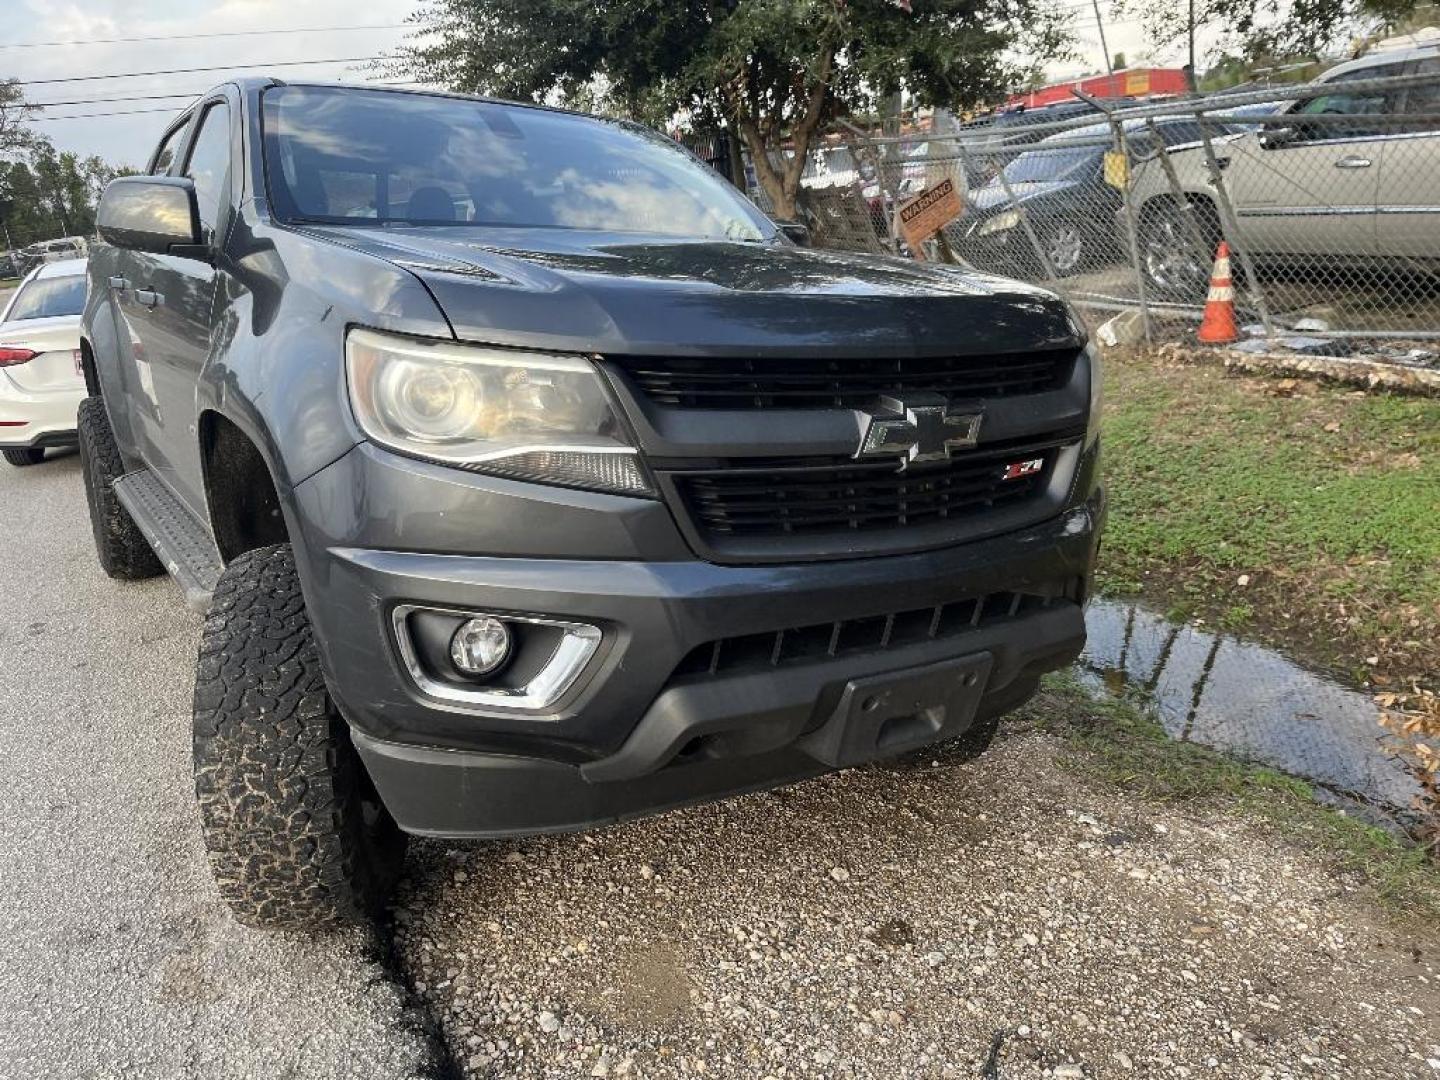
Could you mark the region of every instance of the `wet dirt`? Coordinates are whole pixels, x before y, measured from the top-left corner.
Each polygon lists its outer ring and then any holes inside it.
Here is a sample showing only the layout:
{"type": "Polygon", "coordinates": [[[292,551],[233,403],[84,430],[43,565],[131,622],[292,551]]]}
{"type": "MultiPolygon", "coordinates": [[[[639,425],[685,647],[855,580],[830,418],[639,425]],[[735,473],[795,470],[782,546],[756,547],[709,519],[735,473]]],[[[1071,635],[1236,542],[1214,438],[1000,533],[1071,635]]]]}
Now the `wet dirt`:
{"type": "Polygon", "coordinates": [[[1401,825],[1420,789],[1404,761],[1394,755],[1399,743],[1379,726],[1377,709],[1369,696],[1324,674],[1309,669],[1278,652],[1225,631],[1171,621],[1140,605],[1100,598],[1086,611],[1089,641],[1078,665],[1090,685],[1115,694],[1138,694],[1152,703],[1166,732],[1173,737],[1223,751],[1309,781],[1324,792],[1375,810],[1401,825]]]}

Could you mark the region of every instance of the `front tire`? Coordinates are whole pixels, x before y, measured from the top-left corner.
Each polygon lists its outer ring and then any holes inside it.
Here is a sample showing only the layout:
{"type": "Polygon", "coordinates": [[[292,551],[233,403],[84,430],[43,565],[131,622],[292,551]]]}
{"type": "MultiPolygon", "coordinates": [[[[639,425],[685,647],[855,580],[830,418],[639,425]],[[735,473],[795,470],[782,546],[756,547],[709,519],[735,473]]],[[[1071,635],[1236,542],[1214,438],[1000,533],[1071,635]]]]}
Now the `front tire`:
{"type": "Polygon", "coordinates": [[[14,467],[25,467],[37,464],[44,459],[44,448],[4,448],[0,453],[3,453],[4,460],[14,467]]]}
{"type": "Polygon", "coordinates": [[[383,807],[352,744],[348,728],[327,691],[289,544],[254,550],[237,557],[220,576],[204,626],[199,652],[194,703],[193,747],[195,782],[203,832],[219,891],[239,921],[249,926],[306,928],[362,921],[380,912],[403,865],[406,838],[383,807]]]}
{"type": "Polygon", "coordinates": [[[101,396],[89,396],[80,403],[77,415],[78,442],[85,488],[98,560],[106,575],[119,580],[138,580],[158,576],[164,569],[140,530],[113,490],[113,483],[126,472],[101,396]]]}

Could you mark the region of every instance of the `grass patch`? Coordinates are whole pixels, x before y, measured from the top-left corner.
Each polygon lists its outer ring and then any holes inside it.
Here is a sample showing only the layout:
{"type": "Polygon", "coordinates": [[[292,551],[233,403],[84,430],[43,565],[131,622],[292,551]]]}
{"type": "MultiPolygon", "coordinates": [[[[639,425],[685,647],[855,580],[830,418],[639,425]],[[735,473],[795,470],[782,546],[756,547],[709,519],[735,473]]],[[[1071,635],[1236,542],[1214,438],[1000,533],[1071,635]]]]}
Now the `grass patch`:
{"type": "Polygon", "coordinates": [[[1042,693],[1017,715],[1030,724],[1058,736],[1078,752],[1068,759],[1065,766],[1091,779],[1154,800],[1177,802],[1202,800],[1225,806],[1260,820],[1287,839],[1328,858],[1337,869],[1361,876],[1390,913],[1433,920],[1440,916],[1440,870],[1423,847],[1407,843],[1375,827],[1318,803],[1311,785],[1262,766],[1245,763],[1212,750],[1169,738],[1153,714],[1131,700],[1092,695],[1069,673],[1047,676],[1042,693]]]}
{"type": "Polygon", "coordinates": [[[1294,645],[1323,662],[1362,672],[1373,655],[1395,679],[1440,669],[1440,400],[1367,394],[1302,382],[1232,376],[1217,367],[1159,365],[1147,355],[1117,353],[1107,357],[1105,468],[1112,506],[1100,568],[1102,590],[1114,594],[1147,595],[1162,608],[1202,615],[1216,623],[1294,645]]]}

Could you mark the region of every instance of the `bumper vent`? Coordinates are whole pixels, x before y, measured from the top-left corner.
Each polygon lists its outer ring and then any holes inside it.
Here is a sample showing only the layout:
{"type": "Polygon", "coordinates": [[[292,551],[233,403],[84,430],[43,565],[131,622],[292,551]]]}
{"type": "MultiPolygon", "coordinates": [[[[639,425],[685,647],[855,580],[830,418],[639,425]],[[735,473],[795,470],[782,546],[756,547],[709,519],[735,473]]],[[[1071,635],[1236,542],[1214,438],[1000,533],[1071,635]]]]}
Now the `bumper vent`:
{"type": "Polygon", "coordinates": [[[1061,442],[1054,440],[1024,442],[967,452],[937,467],[898,471],[896,461],[863,463],[848,459],[821,464],[803,464],[672,474],[674,483],[696,527],[709,538],[757,538],[895,530],[928,524],[957,521],[1001,507],[1023,503],[1045,489],[1061,442]],[[1040,469],[1008,480],[1005,471],[1011,463],[1042,461],[1040,469]]]}
{"type": "Polygon", "coordinates": [[[867,408],[880,396],[922,392],[938,393],[952,400],[1005,397],[1035,393],[1059,387],[1068,380],[1078,353],[1072,348],[1027,353],[913,358],[680,358],[610,357],[648,399],[668,407],[727,410],[867,408]]]}
{"type": "Polygon", "coordinates": [[[1055,605],[1074,602],[1064,597],[1006,592],[999,592],[928,607],[868,617],[722,639],[698,646],[684,657],[673,678],[703,678],[774,669],[855,654],[872,653],[928,641],[959,636],[973,629],[1055,605]]]}

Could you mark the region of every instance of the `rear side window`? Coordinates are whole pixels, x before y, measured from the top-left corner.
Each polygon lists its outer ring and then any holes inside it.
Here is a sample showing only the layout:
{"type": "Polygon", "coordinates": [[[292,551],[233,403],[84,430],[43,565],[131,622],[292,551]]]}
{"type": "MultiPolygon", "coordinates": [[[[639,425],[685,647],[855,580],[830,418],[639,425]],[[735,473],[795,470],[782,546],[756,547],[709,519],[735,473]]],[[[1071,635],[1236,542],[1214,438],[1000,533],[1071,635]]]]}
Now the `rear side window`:
{"type": "Polygon", "coordinates": [[[223,208],[229,203],[230,153],[230,131],[228,107],[223,103],[210,106],[202,118],[200,130],[195,140],[183,175],[194,180],[200,218],[203,226],[213,234],[219,227],[223,208]]]}
{"type": "Polygon", "coordinates": [[[62,316],[77,316],[82,313],[86,295],[86,279],[83,275],[36,279],[23,286],[13,302],[7,321],[17,321],[62,316]]]}
{"type": "Polygon", "coordinates": [[[156,154],[154,164],[150,171],[151,175],[163,175],[168,173],[174,161],[175,155],[184,133],[188,127],[188,120],[180,124],[167,135],[162,142],[156,154]]]}

